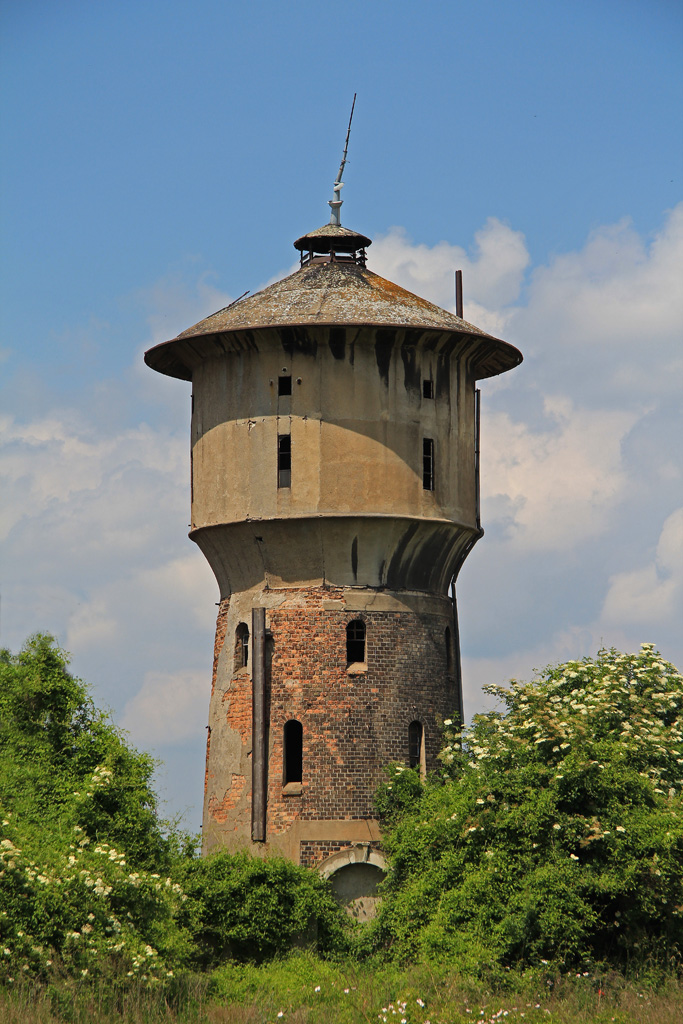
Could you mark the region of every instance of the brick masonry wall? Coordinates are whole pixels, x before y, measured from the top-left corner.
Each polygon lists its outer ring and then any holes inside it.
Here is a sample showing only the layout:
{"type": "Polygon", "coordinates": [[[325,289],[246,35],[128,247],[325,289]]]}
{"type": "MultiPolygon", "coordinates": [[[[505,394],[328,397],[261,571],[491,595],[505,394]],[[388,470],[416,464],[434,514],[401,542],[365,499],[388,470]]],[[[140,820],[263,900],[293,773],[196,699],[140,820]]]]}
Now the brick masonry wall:
{"type": "MultiPolygon", "coordinates": [[[[319,587],[283,592],[283,603],[267,611],[266,621],[270,636],[267,644],[269,739],[267,830],[269,838],[288,831],[295,821],[374,819],[373,795],[389,762],[408,760],[408,726],[417,719],[423,724],[427,769],[435,768],[440,742],[440,723],[453,713],[456,703],[455,681],[448,671],[445,629],[453,624],[445,615],[398,611],[351,611],[344,606],[343,591],[319,587]],[[303,773],[301,793],[287,793],[283,786],[283,739],[285,722],[295,718],[303,725],[303,773]],[[366,623],[366,670],[349,673],[346,656],[346,625],[355,618],[366,623]]],[[[215,685],[222,692],[220,713],[214,712],[207,767],[207,796],[204,827],[220,828],[224,844],[233,845],[230,833],[243,835],[248,826],[251,779],[251,671],[236,671],[232,648],[236,623],[229,622],[227,604],[219,610],[216,644],[218,672],[215,685]],[[216,746],[217,729],[225,730],[225,741],[216,746]]],[[[317,857],[312,848],[302,847],[302,857],[317,857]]]]}
{"type": "MultiPolygon", "coordinates": [[[[315,867],[319,865],[330,856],[343,850],[349,848],[350,844],[344,840],[309,840],[300,843],[300,855],[299,860],[300,864],[310,867],[315,867]]],[[[370,844],[373,849],[379,849],[379,844],[377,843],[370,844]]]]}

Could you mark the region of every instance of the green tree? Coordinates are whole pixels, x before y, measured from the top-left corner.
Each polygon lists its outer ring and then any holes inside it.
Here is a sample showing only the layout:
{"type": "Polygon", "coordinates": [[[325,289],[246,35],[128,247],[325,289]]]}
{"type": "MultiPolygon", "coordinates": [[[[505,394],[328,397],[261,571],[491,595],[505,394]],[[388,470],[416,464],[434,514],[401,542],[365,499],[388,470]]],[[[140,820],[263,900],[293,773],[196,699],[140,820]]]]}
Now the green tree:
{"type": "Polygon", "coordinates": [[[29,639],[16,657],[6,650],[0,651],[0,804],[20,815],[25,836],[33,829],[43,837],[49,832],[55,835],[78,824],[89,839],[109,842],[126,852],[129,863],[142,866],[162,864],[168,847],[157,813],[157,800],[150,783],[156,762],[148,755],[132,748],[106,714],[96,709],[85,685],[68,672],[68,657],[49,636],[37,634],[29,639]]]}
{"type": "Polygon", "coordinates": [[[487,689],[501,700],[504,709],[476,717],[473,726],[459,733],[445,722],[445,743],[440,756],[443,769],[422,786],[414,772],[395,765],[377,797],[384,822],[384,845],[392,863],[384,900],[374,931],[374,943],[400,957],[450,958],[465,968],[546,962],[563,967],[594,960],[622,964],[654,956],[663,963],[679,962],[683,943],[683,677],[648,644],[636,655],[600,650],[598,657],[547,668],[535,681],[487,689]]]}

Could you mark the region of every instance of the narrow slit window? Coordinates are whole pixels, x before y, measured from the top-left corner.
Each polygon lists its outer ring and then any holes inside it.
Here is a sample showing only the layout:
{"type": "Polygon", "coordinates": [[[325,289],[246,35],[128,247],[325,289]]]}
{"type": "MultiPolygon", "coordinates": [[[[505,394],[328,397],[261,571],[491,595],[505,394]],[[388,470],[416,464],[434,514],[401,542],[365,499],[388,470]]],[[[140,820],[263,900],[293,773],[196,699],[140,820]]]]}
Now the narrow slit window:
{"type": "Polygon", "coordinates": [[[408,759],[410,768],[418,767],[423,771],[424,765],[424,736],[422,723],[419,721],[414,721],[410,723],[408,730],[408,759]]]}
{"type": "Polygon", "coordinates": [[[248,667],[249,651],[249,629],[246,623],[239,623],[236,630],[235,639],[235,670],[248,667]]]}
{"type": "Polygon", "coordinates": [[[430,379],[423,379],[423,398],[428,399],[434,399],[434,390],[433,381],[430,379]]]}
{"type": "Polygon", "coordinates": [[[284,774],[283,781],[284,785],[302,782],[303,753],[303,726],[298,720],[289,720],[284,727],[284,749],[283,756],[284,774]]]}
{"type": "Polygon", "coordinates": [[[347,624],[346,633],[347,664],[360,663],[364,663],[366,659],[365,653],[366,649],[366,630],[365,623],[361,620],[353,620],[347,624]]]}
{"type": "Polygon", "coordinates": [[[291,396],[292,392],[292,379],[291,375],[278,376],[278,396],[291,396]]]}
{"type": "Polygon", "coordinates": [[[287,434],[278,435],[278,488],[287,488],[291,487],[291,435],[287,434]]]}
{"type": "Polygon", "coordinates": [[[448,674],[452,674],[453,670],[453,660],[452,637],[450,627],[446,627],[445,634],[446,661],[448,674]]]}
{"type": "Polygon", "coordinates": [[[434,490],[434,441],[430,438],[423,438],[423,489],[431,491],[434,490]]]}

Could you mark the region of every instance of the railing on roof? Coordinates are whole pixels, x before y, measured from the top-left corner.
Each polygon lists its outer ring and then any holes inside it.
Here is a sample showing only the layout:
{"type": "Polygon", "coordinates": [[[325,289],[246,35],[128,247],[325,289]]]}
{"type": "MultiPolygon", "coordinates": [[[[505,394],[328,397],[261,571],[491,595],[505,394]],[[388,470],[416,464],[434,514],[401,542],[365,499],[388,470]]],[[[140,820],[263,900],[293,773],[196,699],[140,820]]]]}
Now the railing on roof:
{"type": "Polygon", "coordinates": [[[350,264],[354,264],[365,268],[366,264],[366,251],[364,247],[360,249],[352,252],[338,252],[332,251],[323,254],[317,253],[313,250],[305,251],[302,250],[300,256],[300,265],[302,268],[311,264],[333,262],[350,264]]]}

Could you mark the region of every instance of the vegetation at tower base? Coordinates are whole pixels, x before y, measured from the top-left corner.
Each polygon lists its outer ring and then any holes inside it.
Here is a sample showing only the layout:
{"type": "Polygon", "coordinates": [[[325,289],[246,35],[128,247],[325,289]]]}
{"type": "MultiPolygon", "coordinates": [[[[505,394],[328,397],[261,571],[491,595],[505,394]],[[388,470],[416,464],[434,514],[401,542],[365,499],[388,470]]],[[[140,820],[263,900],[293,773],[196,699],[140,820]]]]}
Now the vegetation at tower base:
{"type": "Polygon", "coordinates": [[[487,689],[504,703],[504,710],[477,716],[472,727],[459,732],[447,721],[441,771],[421,785],[416,772],[395,764],[377,797],[383,821],[383,843],[392,863],[382,907],[372,929],[372,945],[402,959],[451,960],[462,970],[548,964],[559,969],[598,962],[620,967],[649,962],[667,969],[680,967],[683,935],[683,677],[647,643],[633,656],[603,649],[596,658],[549,667],[532,682],[487,689]]]}
{"type": "Polygon", "coordinates": [[[316,943],[321,949],[341,949],[344,945],[344,917],[327,884],[312,870],[299,867],[289,860],[280,857],[263,860],[245,853],[232,855],[221,852],[206,858],[194,859],[186,864],[182,880],[192,934],[197,946],[196,965],[203,967],[212,967],[227,960],[258,962],[288,953],[295,945],[316,943]]]}
{"type": "Polygon", "coordinates": [[[196,840],[161,822],[150,783],[154,760],[130,748],[112,722],[94,706],[84,685],[69,674],[67,656],[47,636],[34,636],[17,656],[0,651],[0,982],[13,983],[17,978],[62,976],[83,979],[97,975],[157,981],[170,978],[180,969],[201,967],[226,956],[256,960],[289,949],[307,926],[313,925],[319,947],[339,940],[342,914],[325,885],[314,873],[276,860],[265,862],[224,854],[201,863],[194,856],[196,840]]]}
{"type": "Polygon", "coordinates": [[[0,985],[6,993],[32,978],[34,1004],[44,992],[65,1003],[62,1019],[101,1019],[72,1007],[97,992],[98,1005],[120,1005],[144,987],[151,1001],[148,1019],[129,1009],[102,1019],[276,1020],[281,998],[289,1008],[310,1006],[310,1021],[337,1019],[329,1008],[356,1000],[367,1012],[337,1017],[341,1020],[377,1019],[378,1008],[411,992],[413,1021],[469,1019],[434,1007],[450,991],[479,992],[484,1006],[491,979],[511,992],[549,992],[558,972],[573,967],[592,1007],[608,987],[592,964],[671,975],[679,968],[683,903],[683,755],[681,721],[683,678],[648,645],[634,656],[603,650],[597,658],[548,669],[534,682],[496,691],[505,705],[503,713],[484,715],[460,736],[449,722],[439,772],[422,784],[418,772],[396,765],[378,796],[392,868],[380,915],[373,924],[344,936],[344,917],[316,873],[280,859],[265,860],[224,854],[197,859],[191,837],[169,831],[159,819],[150,783],[151,759],[133,750],[68,672],[66,657],[48,637],[33,637],[18,655],[0,654],[0,985]],[[225,1017],[191,1016],[192,991],[230,1004],[225,1017]],[[270,1008],[260,1016],[231,1016],[231,1007],[262,1000],[270,1008]],[[326,963],[309,953],[281,960],[300,943],[337,956],[326,963]],[[387,984],[381,995],[369,973],[372,964],[387,984]],[[183,1017],[166,1016],[166,1001],[182,1010],[183,1017]],[[402,960],[425,961],[404,973],[402,960]],[[433,1000],[429,1011],[416,1001],[433,1000]]]}

